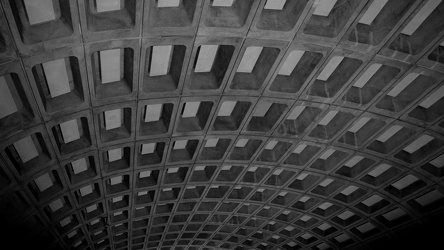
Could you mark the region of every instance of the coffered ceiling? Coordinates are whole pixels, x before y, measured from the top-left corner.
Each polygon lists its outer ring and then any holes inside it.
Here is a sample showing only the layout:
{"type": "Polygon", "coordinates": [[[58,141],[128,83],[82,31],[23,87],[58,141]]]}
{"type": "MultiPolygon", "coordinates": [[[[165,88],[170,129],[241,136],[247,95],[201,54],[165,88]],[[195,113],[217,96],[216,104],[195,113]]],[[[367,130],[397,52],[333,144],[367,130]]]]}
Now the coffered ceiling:
{"type": "Polygon", "coordinates": [[[439,0],[96,0],[0,0],[0,222],[2,242],[18,249],[132,250],[137,249],[243,249],[280,250],[373,249],[424,247],[440,239],[435,227],[442,227],[444,198],[444,2],[439,0]]]}

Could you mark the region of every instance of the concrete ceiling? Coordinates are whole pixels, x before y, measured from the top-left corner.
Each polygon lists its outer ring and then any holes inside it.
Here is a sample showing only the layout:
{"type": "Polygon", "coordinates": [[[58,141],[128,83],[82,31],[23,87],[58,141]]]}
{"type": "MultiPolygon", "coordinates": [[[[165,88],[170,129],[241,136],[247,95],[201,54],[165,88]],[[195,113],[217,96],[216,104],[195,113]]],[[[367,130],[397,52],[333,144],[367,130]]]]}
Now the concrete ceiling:
{"type": "Polygon", "coordinates": [[[443,223],[444,177],[444,3],[440,0],[230,0],[76,0],[0,0],[0,216],[3,244],[12,243],[16,249],[121,249],[373,249],[425,247],[438,239],[438,232],[430,229],[443,223]]]}

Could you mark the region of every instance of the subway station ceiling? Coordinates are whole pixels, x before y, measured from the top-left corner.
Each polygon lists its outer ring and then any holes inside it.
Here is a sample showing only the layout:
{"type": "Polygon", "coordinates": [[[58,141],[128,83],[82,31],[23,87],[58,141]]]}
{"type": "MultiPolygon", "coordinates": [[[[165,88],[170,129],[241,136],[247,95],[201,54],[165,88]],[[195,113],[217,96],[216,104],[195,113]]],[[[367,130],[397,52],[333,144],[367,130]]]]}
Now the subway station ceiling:
{"type": "Polygon", "coordinates": [[[0,223],[2,244],[11,243],[18,249],[67,249],[84,250],[249,249],[272,250],[383,249],[402,246],[425,246],[440,237],[433,228],[444,223],[444,2],[440,0],[74,0],[0,0],[0,223]]]}

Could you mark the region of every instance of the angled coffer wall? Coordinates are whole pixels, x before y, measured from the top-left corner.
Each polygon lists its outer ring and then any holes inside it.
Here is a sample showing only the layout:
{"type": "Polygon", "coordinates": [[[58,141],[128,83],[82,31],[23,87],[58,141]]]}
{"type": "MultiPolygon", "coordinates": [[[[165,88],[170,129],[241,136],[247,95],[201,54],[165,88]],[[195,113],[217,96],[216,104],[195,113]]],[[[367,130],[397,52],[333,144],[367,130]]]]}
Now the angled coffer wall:
{"type": "Polygon", "coordinates": [[[0,185],[2,227],[21,232],[25,239],[50,249],[377,249],[383,242],[398,242],[404,239],[412,226],[428,227],[441,215],[444,195],[443,182],[444,124],[442,108],[444,100],[443,19],[441,14],[444,4],[439,0],[336,0],[158,0],[152,1],[130,0],[1,0],[0,11],[0,185]]]}

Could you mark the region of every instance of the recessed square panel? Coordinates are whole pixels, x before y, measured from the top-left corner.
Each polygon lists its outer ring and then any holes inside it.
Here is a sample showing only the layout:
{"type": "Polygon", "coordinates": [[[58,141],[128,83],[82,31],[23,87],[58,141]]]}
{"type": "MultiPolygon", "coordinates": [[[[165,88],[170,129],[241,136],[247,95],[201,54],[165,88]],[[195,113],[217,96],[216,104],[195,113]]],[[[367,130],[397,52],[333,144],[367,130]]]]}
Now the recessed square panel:
{"type": "Polygon", "coordinates": [[[113,50],[108,50],[100,51],[100,64],[101,80],[102,84],[110,83],[113,82],[120,81],[121,77],[121,50],[119,49],[111,49],[113,50]]]}
{"type": "Polygon", "coordinates": [[[42,192],[51,187],[52,185],[53,187],[53,182],[51,179],[50,175],[47,173],[43,174],[45,175],[40,176],[34,180],[34,181],[38,188],[40,192],[42,192]]]}
{"type": "Polygon", "coordinates": [[[141,149],[141,153],[142,155],[146,154],[150,154],[154,152],[156,148],[156,143],[149,143],[145,144],[142,144],[141,149]]]}
{"type": "Polygon", "coordinates": [[[25,163],[33,159],[39,155],[32,139],[30,136],[28,136],[14,143],[13,142],[14,147],[23,163],[25,163]]]}
{"type": "Polygon", "coordinates": [[[17,105],[16,105],[6,81],[5,77],[1,76],[0,77],[0,119],[10,115],[18,111],[17,105]]]}
{"type": "Polygon", "coordinates": [[[87,167],[86,159],[84,158],[82,158],[72,162],[71,163],[74,174],[77,174],[87,170],[88,166],[87,167]]]}
{"type": "Polygon", "coordinates": [[[97,9],[97,12],[104,12],[120,10],[121,8],[121,0],[95,0],[97,9]]]}
{"type": "Polygon", "coordinates": [[[26,11],[27,16],[30,24],[33,25],[46,22],[51,21],[56,19],[56,17],[53,4],[53,0],[24,0],[24,3],[26,11]]]}
{"type": "Polygon", "coordinates": [[[286,0],[267,0],[266,5],[265,3],[264,9],[277,10],[282,10],[286,2],[286,0]]]}
{"type": "Polygon", "coordinates": [[[63,207],[63,203],[61,199],[58,199],[49,204],[49,206],[52,212],[54,212],[58,210],[63,207]]]}
{"type": "Polygon", "coordinates": [[[71,92],[65,61],[66,60],[62,58],[54,61],[46,62],[42,64],[46,78],[47,84],[52,98],[71,92]]]}
{"type": "Polygon", "coordinates": [[[64,142],[65,143],[67,143],[80,139],[80,133],[78,125],[77,120],[74,119],[60,124],[59,126],[60,126],[61,131],[64,142]]]}

